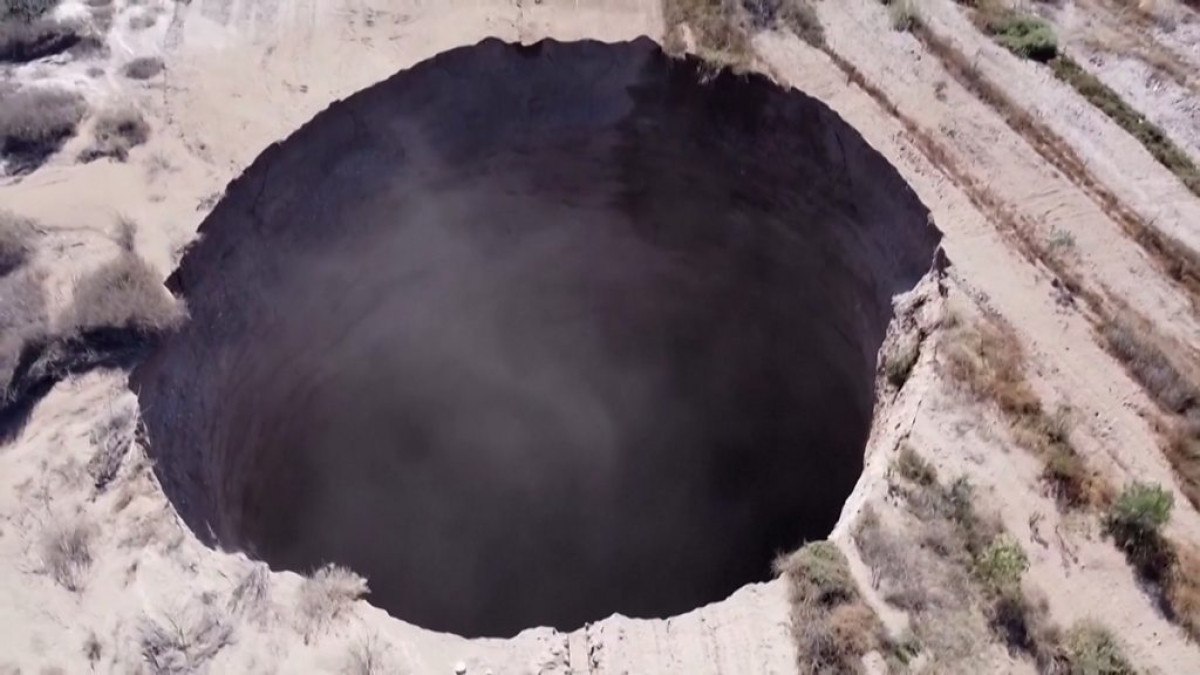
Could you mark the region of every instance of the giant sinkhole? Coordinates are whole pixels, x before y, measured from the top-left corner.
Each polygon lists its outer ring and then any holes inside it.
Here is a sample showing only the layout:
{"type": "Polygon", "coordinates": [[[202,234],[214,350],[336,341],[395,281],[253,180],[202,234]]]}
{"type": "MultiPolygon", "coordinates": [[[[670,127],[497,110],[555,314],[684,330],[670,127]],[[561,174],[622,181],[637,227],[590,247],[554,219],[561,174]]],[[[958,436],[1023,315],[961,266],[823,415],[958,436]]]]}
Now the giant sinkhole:
{"type": "Polygon", "coordinates": [[[759,77],[712,72],[693,60],[668,58],[653,41],[545,43],[522,47],[494,40],[448,51],[331,106],[286,140],[270,147],[226,191],[168,285],[190,305],[190,320],[152,352],[133,375],[161,483],[184,520],[205,541],[299,573],[335,561],[368,577],[373,603],[416,625],[473,636],[507,636],[536,624],[571,629],[613,613],[662,618],[722,599],[744,584],[768,579],[774,555],[828,534],[861,471],[873,411],[876,358],[890,320],[892,295],[910,289],[928,268],[939,238],[923,206],[894,169],[845,122],[817,100],[759,77]]]}

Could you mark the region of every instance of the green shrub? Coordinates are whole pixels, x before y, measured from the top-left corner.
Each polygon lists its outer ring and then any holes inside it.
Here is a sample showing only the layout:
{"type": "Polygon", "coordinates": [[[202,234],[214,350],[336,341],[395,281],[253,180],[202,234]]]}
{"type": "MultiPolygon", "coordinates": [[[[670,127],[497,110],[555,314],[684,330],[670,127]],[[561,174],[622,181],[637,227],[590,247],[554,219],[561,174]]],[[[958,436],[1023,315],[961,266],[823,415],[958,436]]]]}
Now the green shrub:
{"type": "Polygon", "coordinates": [[[1057,39],[1050,24],[1038,18],[1024,15],[1014,11],[1005,11],[986,19],[984,26],[986,31],[1000,44],[1019,56],[1046,64],[1058,55],[1057,39]]]}
{"type": "Polygon", "coordinates": [[[1172,494],[1157,484],[1135,482],[1125,488],[1111,508],[1105,520],[1105,529],[1143,575],[1153,580],[1159,579],[1171,568],[1173,556],[1169,546],[1161,536],[1161,529],[1169,521],[1174,499],[1172,494]]]}
{"type": "Polygon", "coordinates": [[[1028,558],[1020,546],[1008,536],[1000,536],[978,556],[975,565],[975,573],[988,589],[996,592],[1019,587],[1020,579],[1029,566],[1028,558]]]}

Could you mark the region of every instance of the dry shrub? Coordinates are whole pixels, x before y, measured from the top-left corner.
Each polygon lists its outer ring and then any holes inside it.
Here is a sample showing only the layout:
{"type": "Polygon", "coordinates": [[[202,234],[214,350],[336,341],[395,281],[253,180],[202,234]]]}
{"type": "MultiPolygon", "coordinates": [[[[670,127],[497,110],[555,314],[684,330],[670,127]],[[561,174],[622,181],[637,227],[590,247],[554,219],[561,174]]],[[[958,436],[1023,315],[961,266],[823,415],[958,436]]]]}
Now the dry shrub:
{"type": "Polygon", "coordinates": [[[902,388],[907,381],[920,356],[921,341],[915,335],[907,335],[899,338],[884,356],[884,373],[889,384],[897,389],[902,388]]]}
{"type": "Polygon", "coordinates": [[[157,57],[138,57],[125,64],[122,69],[122,73],[128,78],[136,80],[147,80],[157,75],[163,71],[165,67],[161,58],[157,57]]]}
{"type": "Polygon", "coordinates": [[[1165,453],[1179,480],[1182,491],[1193,505],[1200,509],[1200,409],[1193,408],[1188,415],[1176,421],[1168,431],[1165,453]]]}
{"type": "Polygon", "coordinates": [[[86,466],[96,491],[104,491],[118,473],[125,457],[134,441],[137,419],[136,412],[128,407],[117,411],[91,430],[89,438],[96,450],[86,466]]]}
{"type": "Polygon", "coordinates": [[[77,591],[82,588],[83,580],[92,563],[91,543],[95,533],[91,525],[80,519],[73,519],[67,522],[51,524],[43,533],[40,547],[42,563],[45,570],[54,580],[69,591],[77,591]]]}
{"type": "Polygon", "coordinates": [[[146,142],[150,134],[150,127],[140,112],[131,108],[101,112],[95,122],[93,129],[93,143],[79,154],[79,160],[85,162],[90,162],[100,158],[109,157],[124,162],[127,158],[130,149],[146,142]]]}
{"type": "Polygon", "coordinates": [[[916,547],[912,541],[903,539],[884,528],[876,511],[868,505],[854,528],[853,537],[865,563],[872,569],[872,585],[886,602],[907,611],[923,612],[941,601],[937,596],[941,589],[930,583],[925,574],[926,569],[918,563],[916,547]]]}
{"type": "Polygon", "coordinates": [[[252,568],[239,582],[232,592],[228,605],[229,612],[243,615],[255,620],[263,619],[269,599],[269,572],[267,566],[261,563],[255,563],[252,568]]]}
{"type": "Polygon", "coordinates": [[[353,602],[369,593],[369,587],[365,579],[347,568],[333,564],[327,564],[304,580],[300,589],[299,600],[299,612],[306,626],[306,634],[316,630],[338,618],[353,602]]]}
{"type": "Polygon", "coordinates": [[[0,409],[10,402],[9,385],[20,360],[22,350],[28,342],[37,340],[44,335],[48,319],[46,308],[44,274],[27,268],[4,276],[0,276],[0,298],[5,299],[0,304],[0,409]]]}
{"type": "Polygon", "coordinates": [[[1027,382],[1024,373],[1025,357],[1018,340],[1009,328],[986,319],[982,319],[972,324],[961,322],[948,333],[945,353],[950,375],[978,399],[995,402],[1003,412],[1009,415],[1020,416],[1038,413],[1041,408],[1039,400],[1027,382]]]}
{"type": "Polygon", "coordinates": [[[860,672],[863,655],[880,645],[881,626],[877,618],[861,599],[844,554],[831,541],[808,543],[798,551],[775,561],[776,572],[788,579],[791,608],[791,630],[796,643],[798,666],[803,673],[860,672]]]}
{"type": "Polygon", "coordinates": [[[897,457],[893,460],[891,468],[902,477],[922,486],[930,486],[937,483],[937,472],[935,467],[927,461],[923,459],[909,443],[905,442],[901,444],[897,457]]]}
{"type": "Polygon", "coordinates": [[[378,634],[371,633],[355,641],[348,650],[342,672],[348,675],[379,675],[404,672],[396,666],[389,654],[389,646],[381,640],[378,634]]]}
{"type": "Polygon", "coordinates": [[[38,233],[38,227],[33,221],[5,211],[0,210],[0,276],[6,275],[16,270],[25,264],[33,254],[35,237],[38,233]]]}
{"type": "Polygon", "coordinates": [[[1200,641],[1200,551],[1190,544],[1176,544],[1174,552],[1174,563],[1167,580],[1164,597],[1173,619],[1195,640],[1200,641]]]}
{"type": "Polygon", "coordinates": [[[1072,674],[1087,675],[1134,675],[1137,671],[1125,655],[1122,645],[1108,629],[1100,624],[1092,621],[1083,621],[1074,625],[1068,633],[1065,642],[1065,659],[1068,672],[1072,674]]]}
{"type": "Polygon", "coordinates": [[[42,16],[58,4],[58,0],[1,0],[0,5],[0,20],[32,20],[42,16]]]}
{"type": "Polygon", "coordinates": [[[10,173],[20,173],[32,170],[60,148],[64,140],[73,135],[87,109],[81,96],[63,89],[26,87],[0,99],[0,155],[8,159],[10,173]]]}
{"type": "Polygon", "coordinates": [[[183,675],[204,671],[205,664],[224,648],[232,642],[233,629],[229,622],[209,605],[188,608],[182,612],[164,617],[162,621],[146,620],[142,627],[140,640],[141,654],[150,672],[156,675],[183,675]]]}
{"type": "Polygon", "coordinates": [[[787,28],[800,38],[812,46],[820,48],[825,45],[824,29],[814,8],[809,0],[780,0],[781,8],[779,18],[779,23],[787,28]]]}
{"type": "Polygon", "coordinates": [[[1154,399],[1168,411],[1179,413],[1186,411],[1190,405],[1200,400],[1196,386],[1178,369],[1158,346],[1151,341],[1148,334],[1135,328],[1135,319],[1131,316],[1111,318],[1102,326],[1102,333],[1110,350],[1128,369],[1130,373],[1154,399]]]}
{"type": "MultiPolygon", "coordinates": [[[[719,64],[741,64],[750,60],[751,46],[747,15],[737,0],[662,0],[662,10],[668,33],[678,34],[685,25],[691,32],[697,49],[703,57],[719,64]]],[[[682,45],[677,42],[670,51],[681,52],[682,45]]]]}
{"type": "Polygon", "coordinates": [[[7,62],[24,63],[62,52],[80,43],[83,38],[78,24],[71,22],[62,22],[40,17],[28,19],[20,18],[0,19],[0,63],[7,62]]]}
{"type": "Polygon", "coordinates": [[[181,306],[164,288],[156,271],[144,259],[124,249],[117,258],[82,278],[76,284],[74,298],[63,319],[64,330],[79,332],[108,328],[127,329],[145,333],[154,333],[175,327],[185,316],[181,306]]]}

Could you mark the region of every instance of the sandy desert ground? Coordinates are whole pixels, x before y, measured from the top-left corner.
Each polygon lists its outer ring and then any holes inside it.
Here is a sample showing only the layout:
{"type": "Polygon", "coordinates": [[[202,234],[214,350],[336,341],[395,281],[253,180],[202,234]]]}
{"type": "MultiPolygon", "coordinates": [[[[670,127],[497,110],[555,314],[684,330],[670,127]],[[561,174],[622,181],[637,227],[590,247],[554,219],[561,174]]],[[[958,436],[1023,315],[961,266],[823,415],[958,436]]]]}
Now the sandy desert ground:
{"type": "MultiPolygon", "coordinates": [[[[52,87],[79,93],[87,105],[76,132],[34,169],[9,164],[0,180],[0,208],[28,221],[30,249],[13,268],[0,267],[0,348],[15,350],[40,338],[72,350],[71,331],[82,330],[78,289],[114,259],[140,258],[160,282],[172,273],[226,188],[261,154],[332,104],[448,49],[493,37],[510,42],[654,39],[678,54],[684,51],[800,90],[831,108],[894,167],[928,209],[945,251],[919,285],[894,299],[895,315],[878,360],[874,416],[861,475],[826,540],[782,559],[779,576],[678,616],[659,619],[603,618],[571,632],[533,625],[510,639],[473,639],[423,629],[371,605],[360,578],[345,570],[273,570],[243,553],[204,545],[166,497],[138,421],[140,408],[123,361],[61,373],[0,432],[0,673],[356,672],[367,673],[1200,672],[1200,169],[1200,7],[1190,0],[1081,0],[958,3],[952,0],[825,0],[745,3],[689,0],[64,0],[51,15],[92,26],[100,45],[24,61],[0,59],[0,111],[22,91],[52,87]],[[83,162],[105,112],[136,110],[149,136],[124,152],[83,162]],[[1035,18],[1058,38],[1053,61],[1008,48],[986,14],[1035,18]],[[136,59],[162,60],[144,80],[127,76],[125,66],[136,59]],[[27,309],[22,293],[32,285],[45,289],[45,308],[27,309]],[[756,22],[762,7],[804,7],[756,22]],[[1165,494],[1170,494],[1169,519],[1150,516],[1165,494]]],[[[162,294],[164,325],[175,309],[162,294]]]]}

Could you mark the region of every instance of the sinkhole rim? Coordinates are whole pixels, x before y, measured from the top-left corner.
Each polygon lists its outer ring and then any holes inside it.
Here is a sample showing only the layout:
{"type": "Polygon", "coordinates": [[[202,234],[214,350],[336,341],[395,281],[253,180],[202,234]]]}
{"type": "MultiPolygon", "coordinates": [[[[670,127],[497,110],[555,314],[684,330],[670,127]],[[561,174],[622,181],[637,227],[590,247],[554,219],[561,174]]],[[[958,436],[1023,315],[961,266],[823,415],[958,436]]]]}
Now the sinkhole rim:
{"type": "MultiPolygon", "coordinates": [[[[867,275],[873,299],[883,318],[863,319],[870,335],[868,342],[874,346],[869,355],[858,355],[867,398],[857,404],[865,407],[865,426],[856,445],[857,464],[830,513],[824,532],[825,537],[838,519],[862,472],[862,464],[877,401],[875,359],[888,326],[893,319],[890,299],[897,293],[913,288],[928,268],[940,236],[928,221],[928,211],[891,164],[870,146],[855,129],[822,103],[793,88],[781,87],[760,74],[734,75],[725,68],[712,75],[707,65],[693,57],[675,59],[664,54],[658,44],[646,37],[629,42],[605,43],[594,41],[562,42],[546,40],[530,45],[514,45],[490,38],[475,45],[448,50],[333,104],[284,140],[267,148],[242,175],[230,183],[222,199],[201,225],[199,241],[189,249],[167,283],[176,294],[187,297],[195,310],[193,317],[175,334],[164,340],[147,360],[137,367],[131,377],[152,436],[151,453],[156,458],[155,467],[164,489],[186,523],[206,544],[243,550],[248,548],[239,522],[246,514],[231,516],[223,510],[231,508],[226,502],[237,489],[230,465],[238,459],[223,456],[223,466],[214,467],[211,462],[188,456],[193,447],[174,437],[178,428],[197,431],[205,427],[204,416],[221,406],[220,396],[199,391],[200,408],[193,407],[178,394],[196,383],[200,367],[175,373],[162,364],[172,355],[186,354],[189,348],[202,349],[206,343],[197,335],[204,332],[225,338],[224,330],[238,330],[238,324],[253,322],[252,312],[238,309],[238,304],[224,305],[215,298],[252,302],[244,297],[258,291],[234,289],[215,280],[229,268],[239,272],[256,266],[289,280],[287,266],[267,255],[252,266],[246,259],[254,257],[244,249],[269,241],[271,236],[288,234],[305,215],[293,202],[303,204],[304,200],[288,192],[287,182],[279,176],[289,168],[300,171],[301,179],[294,184],[310,187],[327,185],[326,181],[338,181],[338,170],[352,171],[354,164],[330,150],[331,169],[306,168],[299,158],[300,148],[328,137],[346,143],[358,143],[359,134],[371,135],[388,122],[372,117],[369,103],[389,100],[389,88],[402,89],[406,82],[435,80],[439,68],[451,70],[453,75],[462,76],[464,65],[476,60],[487,73],[532,64],[538,68],[548,68],[548,63],[568,68],[581,66],[570,61],[580,54],[592,59],[612,58],[613,63],[596,65],[586,72],[596,74],[595,87],[610,87],[604,90],[615,97],[633,96],[623,89],[624,84],[644,84],[640,77],[669,88],[677,85],[693,88],[679,93],[685,102],[695,100],[700,105],[712,105],[712,111],[695,110],[682,105],[677,112],[685,122],[693,122],[700,128],[714,120],[722,121],[712,131],[723,140],[731,128],[743,125],[748,129],[775,124],[776,104],[794,112],[789,106],[808,107],[805,119],[828,126],[834,139],[818,139],[807,145],[795,139],[770,139],[771,143],[752,144],[752,159],[774,158],[772,145],[783,144],[798,147],[812,146],[814,152],[824,153],[831,162],[840,156],[848,181],[828,181],[827,190],[836,198],[848,183],[851,191],[858,189],[849,168],[856,161],[855,167],[879,171],[889,190],[876,189],[870,180],[865,193],[852,193],[864,202],[848,208],[858,216],[860,210],[895,206],[888,200],[896,200],[903,208],[903,216],[891,215],[911,237],[902,237],[901,243],[878,241],[866,251],[874,262],[861,265],[872,270],[867,275]],[[727,93],[730,88],[741,91],[752,104],[764,106],[760,111],[739,110],[727,93]],[[641,59],[648,63],[647,70],[660,69],[647,74],[619,61],[616,53],[625,53],[632,59],[641,59]],[[629,83],[612,74],[627,65],[629,83]],[[287,201],[290,206],[276,208],[272,199],[287,201]],[[189,296],[202,291],[212,296],[189,296]],[[297,217],[288,220],[287,213],[297,217]],[[680,77],[688,81],[680,84],[680,77]],[[218,326],[227,321],[229,326],[218,326]]],[[[408,616],[368,596],[368,601],[395,617],[432,630],[453,632],[464,635],[514,635],[531,627],[551,625],[563,630],[569,630],[617,613],[637,616],[644,613],[624,611],[618,606],[580,621],[521,621],[497,631],[461,630],[435,621],[431,623],[408,616]]],[[[597,117],[610,116],[618,141],[642,138],[636,124],[626,123],[636,117],[634,112],[613,113],[610,109],[625,104],[606,99],[587,109],[571,113],[562,127],[569,130],[571,124],[588,125],[597,117]]],[[[399,162],[398,167],[429,149],[399,142],[391,143],[385,138],[375,138],[377,145],[361,150],[368,153],[362,161],[399,162]]],[[[747,579],[703,600],[645,618],[670,618],[725,599],[748,585],[768,580],[769,572],[764,577],[747,579]]],[[[737,183],[736,202],[747,208],[774,208],[770,191],[761,189],[752,181],[737,183]]],[[[454,116],[444,110],[442,115],[415,122],[420,115],[405,107],[398,119],[431,129],[441,129],[438,117],[454,116]]],[[[631,143],[626,171],[631,164],[645,180],[655,180],[654,161],[639,169],[636,143],[631,143]]],[[[549,89],[544,95],[531,96],[521,102],[551,108],[565,95],[549,89]]],[[[656,217],[651,200],[639,203],[635,194],[630,209],[648,222],[656,217]]],[[[461,153],[470,157],[470,148],[456,146],[453,133],[443,139],[438,131],[430,131],[429,136],[454,146],[443,158],[461,153]]],[[[844,219],[838,222],[848,228],[860,227],[867,235],[883,237],[876,230],[885,226],[844,219]]],[[[858,272],[852,249],[838,249],[851,276],[858,272]]],[[[506,99],[500,97],[479,108],[490,112],[504,107],[506,99]]],[[[573,174],[548,172],[544,175],[569,183],[573,174]]],[[[689,151],[687,142],[668,148],[672,152],[685,153],[689,151]]],[[[268,560],[272,569],[302,569],[268,560]]],[[[757,171],[752,162],[734,163],[745,171],[757,171]]],[[[843,309],[844,321],[854,323],[853,310],[843,309]]],[[[519,83],[514,83],[515,96],[529,94],[519,83]]],[[[652,92],[646,96],[652,102],[645,104],[652,113],[656,100],[652,92]]],[[[528,108],[531,117],[541,115],[545,108],[528,108]]],[[[216,369],[229,368],[218,358],[212,360],[216,369]]],[[[705,175],[718,173],[712,168],[726,166],[716,161],[705,175]]],[[[327,199],[340,203],[343,198],[330,192],[327,199]]],[[[516,138],[531,130],[519,128],[512,132],[516,138]]],[[[359,569],[373,583],[377,575],[359,569]]],[[[324,234],[317,232],[311,237],[320,243],[324,234]]],[[[853,239],[854,235],[828,235],[831,240],[841,236],[853,239]]],[[[558,85],[570,87],[572,83],[553,80],[558,85]]],[[[663,109],[672,112],[669,99],[663,109]]],[[[310,194],[325,194],[315,187],[310,194]]],[[[798,547],[803,541],[795,541],[789,548],[798,547]]],[[[653,123],[652,115],[640,120],[653,123]]],[[[799,173],[803,167],[787,167],[799,173]]],[[[655,130],[662,134],[670,125],[655,130]]],[[[676,193],[668,190],[663,195],[672,196],[676,193]]],[[[400,97],[396,105],[406,105],[400,97]]],[[[496,124],[485,119],[480,124],[496,124]]],[[[314,146],[314,154],[324,146],[314,146]]],[[[210,448],[196,452],[216,452],[210,448]]],[[[810,172],[819,179],[821,172],[810,172]]],[[[430,153],[436,155],[440,150],[436,148],[430,153]]],[[[683,164],[691,171],[693,164],[683,164]]],[[[207,424],[219,424],[210,419],[207,424]]],[[[583,169],[583,176],[591,176],[583,169]]],[[[271,277],[271,284],[279,280],[271,277]]]]}

